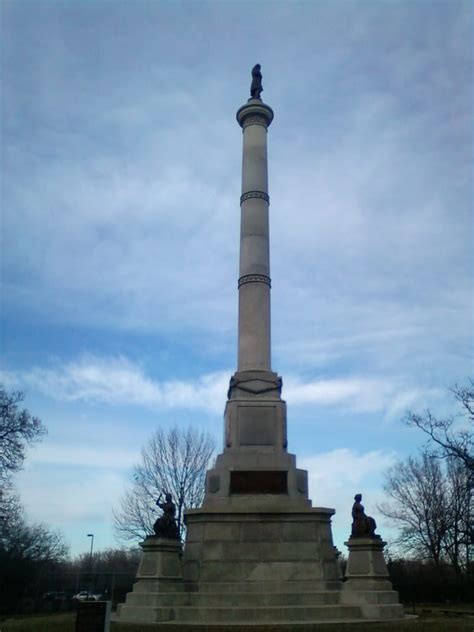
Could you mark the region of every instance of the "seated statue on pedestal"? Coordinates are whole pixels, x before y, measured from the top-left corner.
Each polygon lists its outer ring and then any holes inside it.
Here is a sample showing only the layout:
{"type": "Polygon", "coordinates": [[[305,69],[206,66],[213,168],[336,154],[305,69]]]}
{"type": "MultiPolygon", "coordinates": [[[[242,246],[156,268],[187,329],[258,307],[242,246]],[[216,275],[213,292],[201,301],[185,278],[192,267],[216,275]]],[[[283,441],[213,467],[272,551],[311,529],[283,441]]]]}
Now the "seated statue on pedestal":
{"type": "Polygon", "coordinates": [[[153,528],[156,536],[158,537],[170,539],[179,539],[179,532],[177,527],[175,518],[176,508],[172,500],[171,494],[167,493],[165,495],[165,502],[161,503],[162,494],[161,493],[155,504],[163,510],[163,515],[155,521],[153,528]]]}
{"type": "Polygon", "coordinates": [[[365,514],[364,506],[361,504],[362,494],[356,494],[354,498],[354,503],[352,509],[352,517],[353,519],[351,531],[351,537],[361,537],[376,538],[380,537],[375,534],[376,524],[375,520],[371,517],[365,514]]]}

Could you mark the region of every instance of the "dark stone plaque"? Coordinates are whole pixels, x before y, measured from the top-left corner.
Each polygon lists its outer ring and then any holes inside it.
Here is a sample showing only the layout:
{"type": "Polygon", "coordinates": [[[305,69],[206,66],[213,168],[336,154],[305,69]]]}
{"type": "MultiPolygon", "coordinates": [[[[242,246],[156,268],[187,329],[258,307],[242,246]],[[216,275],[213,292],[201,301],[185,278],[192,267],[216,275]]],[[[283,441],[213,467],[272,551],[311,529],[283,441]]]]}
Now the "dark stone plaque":
{"type": "Polygon", "coordinates": [[[239,406],[238,412],[239,434],[239,443],[241,446],[276,445],[276,406],[239,406]]]}
{"type": "Polygon", "coordinates": [[[230,494],[288,494],[287,477],[287,471],[230,471],[230,494]]]}
{"type": "Polygon", "coordinates": [[[109,632],[110,626],[110,621],[111,601],[79,601],[77,605],[77,612],[75,632],[109,632]]]}

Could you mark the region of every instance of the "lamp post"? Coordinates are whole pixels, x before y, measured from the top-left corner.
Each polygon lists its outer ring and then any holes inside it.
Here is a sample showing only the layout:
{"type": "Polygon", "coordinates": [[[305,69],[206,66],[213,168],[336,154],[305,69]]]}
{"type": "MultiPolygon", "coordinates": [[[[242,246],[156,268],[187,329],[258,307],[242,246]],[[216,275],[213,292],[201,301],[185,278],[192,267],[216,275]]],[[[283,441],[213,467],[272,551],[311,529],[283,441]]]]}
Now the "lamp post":
{"type": "Polygon", "coordinates": [[[90,533],[86,535],[88,536],[86,537],[91,538],[91,543],[89,561],[89,567],[90,577],[88,593],[88,597],[90,597],[92,592],[92,562],[93,548],[94,538],[94,534],[90,533]]]}
{"type": "Polygon", "coordinates": [[[6,513],[4,510],[2,501],[3,497],[3,491],[0,487],[0,521],[2,521],[6,519],[6,513]]]}

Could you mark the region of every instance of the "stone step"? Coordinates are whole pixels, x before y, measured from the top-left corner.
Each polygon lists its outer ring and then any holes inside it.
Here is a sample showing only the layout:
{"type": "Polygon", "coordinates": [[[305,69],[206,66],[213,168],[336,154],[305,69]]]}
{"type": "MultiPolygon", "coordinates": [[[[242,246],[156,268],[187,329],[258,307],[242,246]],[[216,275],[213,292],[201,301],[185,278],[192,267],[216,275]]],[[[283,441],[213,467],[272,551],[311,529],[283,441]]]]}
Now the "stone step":
{"type": "Polygon", "coordinates": [[[207,623],[214,622],[218,623],[227,622],[279,622],[331,620],[355,619],[361,617],[360,608],[353,606],[332,605],[328,606],[272,606],[232,607],[228,608],[222,607],[181,607],[175,609],[176,620],[184,623],[193,621],[207,623]]]}
{"type": "Polygon", "coordinates": [[[340,594],[340,603],[351,605],[357,604],[364,608],[366,606],[385,606],[400,605],[398,592],[394,590],[383,590],[361,591],[342,590],[340,594]]]}
{"type": "Polygon", "coordinates": [[[169,607],[149,607],[131,606],[125,605],[121,610],[120,621],[138,621],[150,623],[159,622],[192,623],[203,623],[207,624],[220,623],[230,624],[235,623],[247,624],[252,623],[280,623],[303,622],[341,621],[347,621],[361,619],[361,611],[359,607],[355,606],[332,605],[328,606],[290,606],[230,607],[195,607],[191,606],[169,607]]]}
{"type": "Polygon", "coordinates": [[[363,616],[368,619],[389,620],[404,619],[404,609],[402,605],[394,603],[390,604],[382,604],[361,604],[360,608],[363,616]]]}
{"type": "Polygon", "coordinates": [[[252,593],[248,592],[240,593],[163,593],[159,594],[142,592],[129,593],[127,597],[127,606],[148,606],[152,607],[185,606],[212,607],[210,606],[232,607],[272,606],[333,605],[339,605],[340,591],[327,591],[311,592],[301,591],[303,592],[265,593],[252,593]]]}
{"type": "MultiPolygon", "coordinates": [[[[245,581],[241,582],[235,581],[199,581],[199,592],[204,593],[232,593],[237,592],[242,593],[246,592],[259,593],[271,593],[276,592],[280,593],[301,592],[338,591],[342,589],[342,582],[337,580],[333,581],[317,580],[305,579],[307,580],[263,581],[245,581]]],[[[193,591],[193,584],[185,582],[186,590],[193,591]]]]}

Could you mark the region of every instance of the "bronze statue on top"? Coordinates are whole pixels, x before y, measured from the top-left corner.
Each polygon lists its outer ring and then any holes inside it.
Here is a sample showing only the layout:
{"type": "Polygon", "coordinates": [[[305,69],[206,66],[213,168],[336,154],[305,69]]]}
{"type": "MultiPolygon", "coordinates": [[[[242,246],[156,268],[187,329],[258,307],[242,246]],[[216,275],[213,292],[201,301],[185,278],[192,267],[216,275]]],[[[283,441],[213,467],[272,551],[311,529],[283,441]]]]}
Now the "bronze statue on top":
{"type": "Polygon", "coordinates": [[[359,537],[378,538],[381,537],[375,534],[376,524],[375,520],[371,517],[365,514],[364,506],[361,504],[362,494],[356,494],[354,498],[354,503],[352,509],[352,517],[353,519],[351,531],[351,537],[359,537]]]}
{"type": "Polygon", "coordinates": [[[251,98],[256,99],[261,99],[261,93],[263,90],[262,83],[262,79],[261,68],[260,64],[256,64],[252,70],[252,81],[250,91],[251,98]]]}
{"type": "Polygon", "coordinates": [[[175,518],[176,508],[172,500],[171,494],[166,493],[165,498],[165,502],[161,503],[162,494],[161,493],[155,504],[163,510],[163,515],[156,520],[153,527],[156,536],[158,537],[170,539],[179,539],[179,532],[177,527],[175,518]]]}

